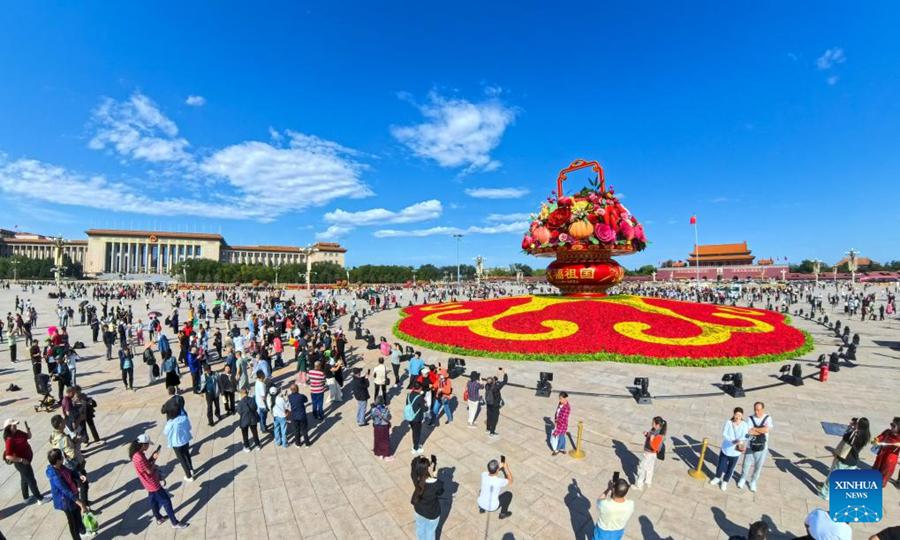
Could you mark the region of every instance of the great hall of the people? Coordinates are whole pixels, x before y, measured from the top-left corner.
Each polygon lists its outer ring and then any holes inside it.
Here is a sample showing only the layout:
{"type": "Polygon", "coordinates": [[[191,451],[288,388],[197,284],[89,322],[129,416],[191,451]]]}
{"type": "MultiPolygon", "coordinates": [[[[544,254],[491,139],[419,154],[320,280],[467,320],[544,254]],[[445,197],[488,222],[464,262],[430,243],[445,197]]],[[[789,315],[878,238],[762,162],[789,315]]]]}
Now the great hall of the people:
{"type": "MultiPolygon", "coordinates": [[[[168,274],[176,263],[191,259],[209,259],[223,262],[277,266],[288,264],[305,264],[307,255],[311,262],[331,262],[344,266],[346,249],[337,243],[319,242],[307,247],[256,245],[229,245],[221,234],[156,231],[92,229],[86,231],[87,240],[62,240],[63,253],[74,262],[81,263],[85,275],[99,275],[107,273],[128,274],[168,274]]],[[[54,257],[56,239],[47,236],[4,229],[0,229],[0,256],[18,256],[41,259],[50,259],[54,257]]]]}

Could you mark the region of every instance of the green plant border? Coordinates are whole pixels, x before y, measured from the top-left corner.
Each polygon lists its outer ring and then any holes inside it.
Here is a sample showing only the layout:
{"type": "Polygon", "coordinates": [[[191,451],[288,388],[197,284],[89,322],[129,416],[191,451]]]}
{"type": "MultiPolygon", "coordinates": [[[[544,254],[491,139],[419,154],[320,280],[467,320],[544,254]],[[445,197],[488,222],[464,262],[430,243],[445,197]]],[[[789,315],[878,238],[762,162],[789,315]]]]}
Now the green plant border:
{"type": "Polygon", "coordinates": [[[403,309],[400,317],[393,326],[392,332],[395,337],[416,345],[438,351],[455,354],[514,361],[575,362],[600,361],[654,365],[672,367],[707,367],[740,366],[765,363],[771,363],[793,359],[814,349],[814,342],[811,334],[801,329],[792,326],[789,315],[783,315],[783,322],[802,333],[804,337],[804,343],[800,347],[783,353],[754,356],[697,358],[683,357],[657,358],[640,355],[629,355],[604,352],[588,354],[567,354],[515,353],[479,350],[431,342],[414,337],[400,330],[398,325],[408,316],[403,309]]]}

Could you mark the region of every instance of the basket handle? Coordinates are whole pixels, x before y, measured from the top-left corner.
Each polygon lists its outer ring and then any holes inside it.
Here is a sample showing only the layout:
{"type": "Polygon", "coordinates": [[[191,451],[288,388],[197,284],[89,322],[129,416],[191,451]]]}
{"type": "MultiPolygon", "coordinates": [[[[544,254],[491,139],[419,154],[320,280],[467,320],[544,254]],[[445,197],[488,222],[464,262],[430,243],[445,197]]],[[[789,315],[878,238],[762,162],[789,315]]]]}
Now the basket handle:
{"type": "Polygon", "coordinates": [[[581,159],[576,159],[566,168],[561,170],[557,179],[557,197],[562,199],[563,195],[562,185],[563,187],[563,181],[567,179],[567,174],[574,171],[590,167],[598,174],[600,191],[605,193],[605,182],[604,175],[601,165],[596,161],[588,161],[581,159]]]}

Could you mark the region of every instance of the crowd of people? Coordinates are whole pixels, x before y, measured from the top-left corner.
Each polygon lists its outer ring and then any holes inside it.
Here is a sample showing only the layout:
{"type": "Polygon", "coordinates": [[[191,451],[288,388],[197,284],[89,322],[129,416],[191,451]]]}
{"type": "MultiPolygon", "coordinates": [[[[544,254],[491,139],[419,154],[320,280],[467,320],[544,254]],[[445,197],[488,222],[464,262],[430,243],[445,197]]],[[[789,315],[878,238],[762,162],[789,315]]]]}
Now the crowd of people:
{"type": "MultiPolygon", "coordinates": [[[[328,427],[328,419],[347,397],[356,401],[355,421],[360,430],[372,424],[372,455],[381,460],[394,461],[399,445],[390,435],[398,423],[406,422],[410,433],[412,509],[419,539],[434,539],[442,516],[440,501],[446,494],[435,456],[424,457],[428,432],[453,422],[457,404],[466,406],[466,427],[477,428],[476,420],[483,415],[486,438],[497,438],[509,373],[501,367],[487,377],[473,371],[461,379],[447,367],[383,338],[377,342],[361,328],[367,314],[414,303],[522,294],[524,288],[514,285],[466,285],[459,288],[424,286],[407,292],[382,288],[324,292],[300,299],[283,291],[227,288],[198,292],[103,284],[71,290],[69,307],[61,298],[54,316],[55,330],[41,343],[33,335],[39,315],[28,297],[17,298],[7,321],[11,361],[18,361],[15,345],[19,337],[26,340],[39,394],[46,390],[45,377],[57,381],[59,411],[50,418],[51,432],[46,474],[51,494],[40,491],[31,463],[30,428],[11,418],[4,423],[5,459],[14,465],[21,478],[23,499],[39,504],[52,499],[54,507],[64,513],[73,538],[91,534],[90,480],[83,449],[101,442],[94,420],[97,403],[77,385],[78,344],[69,338],[72,325],[89,326],[94,343],[103,340],[107,362],[117,358],[124,388],[135,392],[135,359],[140,358],[146,368],[146,383],[137,387],[164,387],[167,395],[159,410],[164,419],[164,443],[173,453],[187,483],[197,478],[192,458],[193,427],[185,399],[203,399],[208,426],[226,421],[240,430],[244,452],[260,451],[269,434],[274,447],[311,447],[328,427]],[[362,368],[363,355],[353,351],[352,339],[359,347],[374,350],[374,367],[362,368]],[[150,312],[150,301],[159,295],[172,305],[168,313],[150,312]],[[390,401],[401,398],[402,419],[391,418],[390,401]],[[146,300],[147,317],[135,316],[132,304],[146,300]]],[[[756,402],[749,416],[738,406],[723,426],[718,463],[711,483],[726,491],[742,459],[737,488],[757,491],[775,424],[762,402],[756,402]]],[[[597,500],[594,539],[621,539],[636,508],[628,491],[649,489],[653,485],[655,464],[666,457],[668,422],[657,415],[649,421],[635,470],[615,475],[597,500]]],[[[872,466],[881,472],[885,487],[892,477],[900,450],[900,418],[895,418],[889,428],[873,436],[867,418],[854,418],[834,453],[831,470],[859,467],[862,448],[875,443],[879,451],[872,466]]],[[[161,447],[154,449],[149,434],[143,433],[128,443],[127,453],[156,521],[180,529],[189,523],[178,519],[158,465],[161,447]]],[[[505,455],[486,463],[476,504],[482,513],[495,513],[501,521],[512,515],[512,470],[505,455]]],[[[550,456],[565,456],[572,405],[567,392],[559,392],[547,439],[550,456]]],[[[746,290],[740,300],[748,303],[813,302],[822,292],[810,284],[784,290],[746,290]]],[[[639,285],[628,292],[679,297],[670,288],[639,285]]],[[[765,539],[769,526],[763,520],[751,525],[746,538],[765,539]]],[[[811,539],[827,517],[814,512],[806,519],[811,539]]],[[[860,297],[861,305],[873,306],[877,299],[869,291],[860,297]]],[[[827,500],[829,491],[825,480],[819,494],[827,500]]],[[[703,298],[720,303],[718,293],[703,298]]]]}

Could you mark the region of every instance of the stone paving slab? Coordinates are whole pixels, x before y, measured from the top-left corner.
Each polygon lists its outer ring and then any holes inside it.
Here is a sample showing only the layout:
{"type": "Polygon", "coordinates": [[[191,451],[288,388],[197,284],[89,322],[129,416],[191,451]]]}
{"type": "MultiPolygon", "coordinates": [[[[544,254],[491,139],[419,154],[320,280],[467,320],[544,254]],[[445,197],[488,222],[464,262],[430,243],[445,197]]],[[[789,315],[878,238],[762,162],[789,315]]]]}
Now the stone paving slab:
{"type": "MultiPolygon", "coordinates": [[[[535,397],[532,389],[508,386],[496,441],[486,437],[481,412],[478,430],[465,427],[465,408],[457,406],[454,423],[426,430],[425,452],[437,454],[442,475],[454,493],[443,503],[451,508],[441,530],[443,539],[502,538],[590,538],[596,499],[615,470],[632,478],[649,418],[659,413],[669,421],[671,441],[696,445],[705,437],[718,446],[719,429],[735,404],[749,410],[756,399],[765,400],[776,424],[770,447],[781,459],[769,457],[756,495],[733,485],[724,493],[686,475],[697,462],[697,447],[669,450],[667,460],[658,464],[652,488],[629,494],[638,503],[625,538],[724,539],[762,516],[774,524],[776,540],[803,532],[802,518],[813,508],[826,506],[809,487],[823,480],[829,461],[825,456],[838,440],[823,433],[821,421],[844,423],[852,416],[869,416],[874,430],[881,431],[900,410],[900,395],[895,391],[900,373],[900,352],[873,344],[874,340],[899,340],[899,322],[850,322],[863,338],[858,367],[843,369],[824,384],[810,380],[801,388],[781,385],[751,392],[739,401],[723,394],[694,398],[663,397],[714,392],[723,373],[741,370],[747,387],[772,384],[780,363],[731,368],[680,368],[604,363],[555,364],[466,358],[468,368],[488,373],[504,365],[512,383],[533,387],[541,370],[554,372],[554,389],[588,391],[617,397],[572,396],[572,432],[578,420],[585,420],[584,460],[549,456],[544,419],[554,414],[555,400],[535,397]],[[488,460],[506,454],[515,476],[512,518],[503,521],[478,513],[475,502],[480,474],[488,460]],[[637,376],[650,376],[653,405],[636,405],[625,388],[637,376]]],[[[163,449],[161,461],[179,518],[186,517],[192,525],[182,532],[151,523],[146,496],[126,458],[127,443],[143,431],[162,442],[164,388],[159,384],[148,386],[143,364],[136,366],[136,393],[122,389],[117,361],[107,362],[85,326],[73,326],[72,337],[88,344],[77,372],[78,382],[98,401],[97,426],[107,443],[89,451],[88,470],[102,528],[98,538],[184,539],[189,538],[415,538],[409,474],[410,437],[405,425],[395,426],[396,461],[388,463],[373,458],[371,428],[355,426],[353,400],[329,406],[327,430],[311,424],[312,448],[276,448],[266,434],[262,450],[243,454],[234,416],[208,427],[203,399],[186,395],[194,430],[193,460],[199,473],[194,483],[185,483],[171,451],[163,449]]],[[[0,529],[9,539],[68,539],[64,516],[49,505],[23,506],[16,471],[11,467],[0,467],[0,529]]],[[[5,343],[0,346],[0,390],[14,381],[23,391],[0,393],[2,416],[28,420],[34,432],[35,466],[40,488],[48,488],[41,457],[48,451],[49,413],[34,413],[30,364],[10,364],[5,343]]],[[[817,348],[801,359],[809,361],[836,348],[838,341],[821,326],[801,319],[794,323],[813,334],[817,348]]],[[[388,336],[398,313],[393,309],[367,318],[364,324],[377,336],[388,336]]],[[[886,523],[900,523],[899,491],[892,484],[885,490],[886,523]]],[[[37,336],[45,335],[53,303],[43,293],[31,295],[41,315],[37,336]]],[[[374,367],[379,356],[351,338],[352,353],[362,355],[361,367],[374,367]]],[[[15,290],[0,290],[0,308],[10,312],[15,290]]],[[[885,525],[853,525],[856,537],[866,537],[885,525]]],[[[151,308],[169,312],[170,300],[159,295],[151,299],[151,308]]],[[[446,364],[447,355],[425,350],[427,360],[446,364]]],[[[714,448],[706,457],[704,470],[711,473],[716,460],[714,448]]],[[[403,400],[392,400],[393,417],[401,419],[403,400]]],[[[135,313],[144,314],[142,300],[134,303],[135,313]]],[[[275,373],[289,378],[291,367],[275,373]]],[[[456,395],[462,395],[462,382],[455,383],[456,395]]],[[[20,342],[19,358],[27,357],[20,342]]]]}

